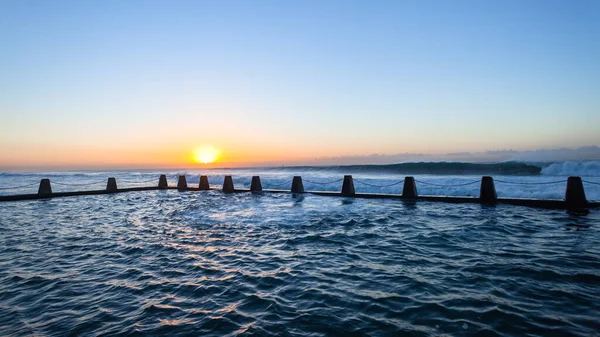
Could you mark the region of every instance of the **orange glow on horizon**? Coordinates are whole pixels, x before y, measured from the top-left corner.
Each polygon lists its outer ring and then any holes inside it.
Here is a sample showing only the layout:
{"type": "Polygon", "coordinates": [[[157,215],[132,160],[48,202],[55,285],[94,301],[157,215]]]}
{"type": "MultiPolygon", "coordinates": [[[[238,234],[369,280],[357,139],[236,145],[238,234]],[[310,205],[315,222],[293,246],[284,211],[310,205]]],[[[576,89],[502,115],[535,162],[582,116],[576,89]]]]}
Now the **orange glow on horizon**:
{"type": "MultiPolygon", "coordinates": [[[[193,135],[180,140],[166,141],[161,137],[146,139],[142,138],[131,141],[126,144],[108,142],[100,143],[82,141],[63,144],[0,144],[0,152],[3,156],[0,165],[0,169],[8,170],[29,169],[117,169],[192,168],[204,169],[234,167],[290,166],[297,165],[319,165],[322,158],[332,158],[372,153],[376,152],[367,146],[359,149],[348,150],[343,146],[318,142],[306,142],[300,145],[288,142],[288,138],[269,139],[262,141],[251,141],[223,140],[216,137],[203,137],[200,141],[193,135]]],[[[435,150],[427,150],[414,146],[411,150],[399,147],[397,152],[410,152],[431,153],[435,150]]],[[[380,149],[377,153],[393,153],[393,149],[380,149]]]]}

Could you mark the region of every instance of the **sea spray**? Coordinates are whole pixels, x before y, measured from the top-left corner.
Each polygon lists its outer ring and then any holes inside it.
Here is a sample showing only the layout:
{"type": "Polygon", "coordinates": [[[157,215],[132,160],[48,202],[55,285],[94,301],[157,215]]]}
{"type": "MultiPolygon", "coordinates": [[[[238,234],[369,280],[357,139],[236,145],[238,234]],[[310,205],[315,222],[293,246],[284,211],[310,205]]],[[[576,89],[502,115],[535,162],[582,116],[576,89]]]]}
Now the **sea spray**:
{"type": "Polygon", "coordinates": [[[583,162],[566,162],[552,163],[547,165],[542,168],[541,172],[543,175],[560,176],[570,176],[593,177],[600,177],[600,161],[587,161],[583,162]]]}

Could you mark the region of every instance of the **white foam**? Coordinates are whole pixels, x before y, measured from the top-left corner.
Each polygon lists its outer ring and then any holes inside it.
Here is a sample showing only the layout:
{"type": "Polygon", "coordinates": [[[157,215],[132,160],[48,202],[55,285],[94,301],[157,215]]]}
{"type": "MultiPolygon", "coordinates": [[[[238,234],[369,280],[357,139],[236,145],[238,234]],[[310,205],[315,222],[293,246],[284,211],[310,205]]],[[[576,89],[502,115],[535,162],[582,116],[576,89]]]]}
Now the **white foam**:
{"type": "Polygon", "coordinates": [[[585,162],[568,162],[554,163],[542,168],[541,175],[561,176],[567,176],[596,177],[600,176],[600,161],[587,161],[585,162]]]}

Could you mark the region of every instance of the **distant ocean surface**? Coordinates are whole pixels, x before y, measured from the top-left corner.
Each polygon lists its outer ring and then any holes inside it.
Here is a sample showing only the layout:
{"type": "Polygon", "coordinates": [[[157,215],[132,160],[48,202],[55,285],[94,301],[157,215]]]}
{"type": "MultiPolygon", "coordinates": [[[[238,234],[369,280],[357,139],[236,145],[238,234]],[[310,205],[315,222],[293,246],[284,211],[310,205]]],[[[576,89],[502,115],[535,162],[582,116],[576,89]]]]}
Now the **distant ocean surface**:
{"type": "Polygon", "coordinates": [[[82,190],[96,190],[105,188],[108,177],[116,177],[119,187],[156,186],[160,174],[167,174],[170,186],[176,186],[178,175],[186,175],[189,186],[199,186],[199,174],[208,175],[211,186],[216,187],[221,186],[225,175],[232,175],[235,187],[249,189],[252,175],[260,175],[263,189],[290,189],[293,176],[298,175],[302,176],[305,189],[309,191],[340,191],[343,174],[353,174],[356,192],[401,194],[403,178],[408,175],[415,176],[418,193],[422,195],[479,196],[479,184],[482,175],[490,175],[494,177],[498,197],[564,199],[567,176],[581,176],[584,181],[584,187],[588,200],[600,200],[600,162],[592,161],[580,163],[571,162],[544,164],[504,163],[485,165],[458,163],[413,163],[390,165],[355,165],[351,166],[254,168],[242,169],[203,169],[119,171],[68,171],[46,172],[0,172],[0,195],[36,193],[41,178],[50,178],[54,192],[60,192],[82,190]],[[439,174],[431,174],[426,172],[436,172],[439,174]]]}
{"type": "MultiPolygon", "coordinates": [[[[288,336],[503,335],[569,335],[588,336],[600,334],[600,212],[594,209],[588,216],[574,216],[561,211],[502,205],[494,206],[341,198],[284,194],[224,194],[219,191],[181,192],[170,190],[137,192],[0,203],[0,336],[191,335],[195,336],[274,335],[288,336]]],[[[104,189],[107,177],[116,177],[119,187],[155,185],[159,174],[168,174],[170,184],[176,185],[176,175],[186,174],[189,185],[199,184],[198,174],[208,174],[211,185],[220,187],[224,175],[233,175],[235,186],[249,188],[251,175],[261,175],[263,188],[289,189],[293,175],[302,175],[306,190],[339,191],[344,172],[353,174],[357,192],[401,193],[403,174],[368,168],[345,169],[305,167],[260,169],[84,172],[5,172],[0,174],[0,194],[36,193],[40,178],[51,178],[53,191],[104,189]]],[[[539,174],[493,174],[499,197],[563,198],[568,175],[582,176],[588,200],[600,200],[600,166],[598,162],[541,164],[539,174]]],[[[414,174],[419,194],[478,196],[481,174],[414,174]]]]}

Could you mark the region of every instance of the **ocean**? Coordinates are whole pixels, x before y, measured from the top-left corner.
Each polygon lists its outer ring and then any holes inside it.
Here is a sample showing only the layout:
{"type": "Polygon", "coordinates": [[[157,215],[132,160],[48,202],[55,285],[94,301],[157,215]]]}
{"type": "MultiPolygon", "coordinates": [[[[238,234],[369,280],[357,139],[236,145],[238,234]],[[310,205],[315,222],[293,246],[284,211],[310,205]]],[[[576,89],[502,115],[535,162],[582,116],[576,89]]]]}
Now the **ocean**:
{"type": "MultiPolygon", "coordinates": [[[[224,194],[220,191],[191,191],[161,190],[0,203],[0,336],[131,335],[218,336],[379,336],[562,335],[590,336],[600,334],[600,212],[596,210],[585,216],[570,215],[565,212],[505,205],[454,204],[280,194],[224,194]]],[[[5,172],[0,174],[0,194],[36,193],[40,178],[51,178],[53,192],[104,189],[107,177],[116,177],[119,187],[156,185],[159,174],[167,174],[171,185],[176,185],[178,174],[185,174],[189,185],[199,184],[199,174],[207,174],[212,187],[222,185],[224,175],[232,175],[236,187],[249,188],[251,175],[260,175],[264,189],[289,189],[293,175],[302,175],[306,190],[339,191],[343,174],[352,173],[357,192],[401,194],[403,173],[368,167],[318,167],[282,168],[241,169],[45,172],[5,172]]],[[[581,175],[588,200],[600,200],[600,166],[598,162],[541,164],[538,175],[527,172],[493,173],[499,197],[563,199],[568,175],[581,175]]],[[[478,196],[481,174],[444,169],[433,174],[410,173],[415,177],[419,194],[478,196]]]]}

